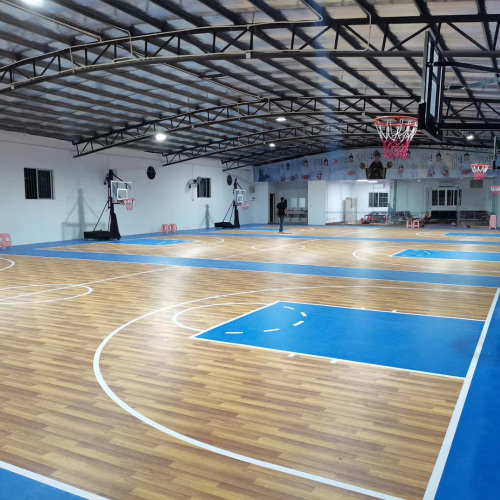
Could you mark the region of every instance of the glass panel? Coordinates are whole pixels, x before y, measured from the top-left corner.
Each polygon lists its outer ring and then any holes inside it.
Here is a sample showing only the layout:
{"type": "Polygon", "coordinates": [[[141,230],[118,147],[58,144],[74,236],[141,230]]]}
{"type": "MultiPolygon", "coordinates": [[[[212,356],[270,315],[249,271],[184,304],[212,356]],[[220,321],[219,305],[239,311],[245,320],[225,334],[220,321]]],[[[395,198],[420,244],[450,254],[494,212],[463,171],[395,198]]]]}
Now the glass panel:
{"type": "Polygon", "coordinates": [[[437,190],[433,190],[432,193],[432,205],[434,206],[438,205],[438,192],[437,190]]]}
{"type": "Polygon", "coordinates": [[[299,208],[306,208],[306,198],[299,198],[299,208]]]}
{"type": "Polygon", "coordinates": [[[377,199],[376,195],[379,193],[369,193],[369,207],[373,207],[377,206],[376,203],[377,199]]]}
{"type": "Polygon", "coordinates": [[[444,190],[439,190],[439,203],[437,203],[441,206],[444,206],[445,204],[445,199],[446,191],[444,190]]]}
{"type": "Polygon", "coordinates": [[[199,183],[197,186],[197,196],[200,197],[207,198],[211,197],[211,179],[209,178],[201,178],[199,183]]]}
{"type": "Polygon", "coordinates": [[[290,208],[293,209],[297,208],[298,206],[298,199],[296,198],[291,198],[290,201],[290,208]]]}
{"type": "Polygon", "coordinates": [[[52,186],[52,171],[48,170],[37,170],[38,178],[38,198],[43,199],[53,199],[52,186]]]}

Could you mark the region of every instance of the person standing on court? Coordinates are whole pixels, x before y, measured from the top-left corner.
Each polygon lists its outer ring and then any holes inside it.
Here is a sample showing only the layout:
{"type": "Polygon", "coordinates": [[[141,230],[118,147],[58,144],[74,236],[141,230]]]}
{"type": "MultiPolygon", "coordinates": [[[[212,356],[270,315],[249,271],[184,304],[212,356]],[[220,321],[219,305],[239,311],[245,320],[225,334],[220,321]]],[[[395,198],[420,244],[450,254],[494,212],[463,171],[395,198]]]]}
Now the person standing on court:
{"type": "Polygon", "coordinates": [[[281,197],[281,201],[277,204],[276,208],[277,210],[277,214],[280,220],[280,227],[279,232],[283,232],[283,225],[285,216],[288,215],[287,210],[287,204],[284,197],[281,197]]]}

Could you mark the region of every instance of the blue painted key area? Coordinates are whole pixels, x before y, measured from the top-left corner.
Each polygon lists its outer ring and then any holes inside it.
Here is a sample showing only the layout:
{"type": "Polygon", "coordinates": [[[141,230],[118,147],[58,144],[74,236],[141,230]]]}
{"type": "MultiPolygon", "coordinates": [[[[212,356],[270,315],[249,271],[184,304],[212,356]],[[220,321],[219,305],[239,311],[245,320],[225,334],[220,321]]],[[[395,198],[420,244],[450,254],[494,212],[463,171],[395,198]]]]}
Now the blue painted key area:
{"type": "Polygon", "coordinates": [[[500,498],[500,471],[499,467],[500,445],[500,303],[497,303],[489,328],[455,436],[436,497],[437,500],[495,500],[500,498]]]}
{"type": "Polygon", "coordinates": [[[77,500],[83,498],[39,482],[0,468],[0,500],[77,500]]]}
{"type": "Polygon", "coordinates": [[[472,252],[442,251],[408,249],[393,256],[396,257],[410,257],[414,258],[437,259],[462,260],[473,261],[477,261],[500,262],[500,253],[472,252]]]}
{"type": "Polygon", "coordinates": [[[460,377],[466,376],[484,322],[451,318],[445,318],[302,304],[280,302],[200,334],[198,338],[345,360],[460,377]]]}

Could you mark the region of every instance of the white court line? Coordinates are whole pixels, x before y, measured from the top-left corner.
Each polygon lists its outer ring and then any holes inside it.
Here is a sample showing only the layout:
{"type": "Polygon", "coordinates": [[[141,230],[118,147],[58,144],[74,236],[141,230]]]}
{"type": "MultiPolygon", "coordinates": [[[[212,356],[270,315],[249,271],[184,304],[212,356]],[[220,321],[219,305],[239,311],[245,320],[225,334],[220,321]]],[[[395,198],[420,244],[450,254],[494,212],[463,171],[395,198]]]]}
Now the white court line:
{"type": "Polygon", "coordinates": [[[293,326],[298,326],[304,323],[304,321],[302,320],[298,322],[297,321],[294,325],[293,323],[293,326]]]}
{"type": "Polygon", "coordinates": [[[314,242],[320,240],[314,239],[309,239],[311,240],[302,241],[295,243],[291,243],[283,245],[279,244],[275,246],[266,247],[261,249],[257,249],[254,251],[235,254],[231,255],[220,257],[213,260],[220,260],[252,254],[266,251],[294,249],[297,250],[306,247],[300,247],[304,244],[314,242]]]}
{"type": "MultiPolygon", "coordinates": [[[[320,476],[281,466],[228,451],[189,437],[163,426],[143,415],[128,405],[116,395],[106,383],[100,370],[100,356],[105,347],[113,337],[129,326],[152,315],[179,307],[203,301],[259,293],[309,289],[332,288],[380,288],[374,285],[329,285],[325,286],[309,287],[274,288],[225,294],[193,300],[152,311],[132,320],[113,331],[102,341],[95,354],[93,364],[95,376],[102,389],[108,396],[112,400],[123,409],[136,418],[148,425],[166,434],[185,442],[209,451],[247,463],[313,481],[366,495],[383,500],[403,500],[397,497],[359,487],[320,476]]],[[[396,370],[401,371],[420,373],[427,375],[440,376],[438,374],[393,368],[396,370]]],[[[388,287],[388,289],[415,289],[406,287],[388,287]]],[[[230,344],[240,348],[250,347],[237,344],[230,344]]],[[[387,366],[371,365],[380,368],[392,368],[387,366]]],[[[200,338],[211,343],[216,341],[200,338]]],[[[293,354],[288,351],[277,351],[286,353],[293,354]]],[[[367,363],[354,363],[364,365],[370,365],[367,363]]],[[[241,316],[242,317],[252,313],[252,311],[241,316]]],[[[197,334],[189,338],[197,338],[197,334]]],[[[346,360],[347,364],[354,362],[346,360]]],[[[452,379],[461,377],[448,377],[452,379]]],[[[319,358],[321,356],[310,356],[319,358]]],[[[231,343],[223,342],[227,345],[231,343]]]]}
{"type": "MultiPolygon", "coordinates": [[[[139,275],[168,270],[179,266],[163,266],[157,269],[124,275],[107,278],[79,284],[65,285],[62,286],[56,285],[56,288],[52,288],[50,289],[7,297],[0,299],[0,302],[14,299],[20,297],[26,297],[38,295],[55,291],[64,290],[81,287],[88,288],[87,292],[79,295],[57,299],[53,299],[49,300],[32,302],[12,302],[14,303],[5,302],[6,305],[22,305],[22,306],[67,300],[75,299],[92,293],[93,289],[87,285],[132,277],[139,275]]],[[[2,288],[0,291],[19,288],[49,286],[53,286],[56,284],[35,284],[31,285],[26,285],[2,288]]],[[[51,257],[37,257],[35,258],[53,258],[51,257]]]]}
{"type": "Polygon", "coordinates": [[[90,287],[85,285],[65,285],[61,286],[57,284],[41,284],[37,285],[26,285],[1,288],[0,291],[11,290],[15,289],[50,286],[54,286],[58,287],[37,292],[32,292],[24,294],[21,294],[0,298],[0,305],[28,305],[55,302],[74,299],[90,294],[94,290],[90,287]],[[77,295],[55,299],[50,299],[37,301],[23,302],[4,302],[7,301],[11,301],[18,298],[27,297],[48,293],[54,291],[72,288],[77,288],[75,287],[87,288],[86,292],[77,295]]]}
{"type": "MultiPolygon", "coordinates": [[[[350,359],[336,358],[337,360],[350,364],[373,367],[383,369],[385,369],[402,372],[408,372],[445,378],[464,381],[464,377],[417,370],[406,368],[394,367],[386,365],[382,365],[366,362],[354,361],[350,359]]],[[[247,344],[243,344],[228,342],[224,340],[219,340],[203,338],[199,338],[196,336],[191,337],[199,340],[227,345],[231,345],[240,348],[249,348],[281,353],[288,353],[291,351],[272,348],[263,347],[247,344]]],[[[299,355],[303,357],[307,357],[319,359],[325,359],[332,360],[331,356],[324,356],[311,354],[307,354],[302,352],[295,352],[294,355],[299,355]]]]}
{"type": "MultiPolygon", "coordinates": [[[[0,468],[16,474],[47,485],[57,489],[63,491],[76,495],[88,500],[107,500],[105,497],[99,496],[69,485],[60,482],[50,478],[32,472],[4,462],[0,461],[0,468]]],[[[33,498],[30,495],[29,498],[33,498]]]]}
{"type": "MultiPolygon", "coordinates": [[[[407,281],[403,279],[363,277],[364,276],[348,277],[340,275],[328,274],[330,275],[319,275],[320,277],[362,280],[366,281],[395,282],[410,283],[430,285],[441,286],[450,286],[474,288],[497,288],[492,286],[461,284],[451,284],[420,281],[407,281]]],[[[273,274],[297,276],[296,272],[275,271],[266,269],[249,269],[244,267],[240,268],[233,265],[233,267],[222,270],[241,271],[256,273],[273,274]]],[[[90,259],[79,257],[39,256],[35,256],[36,258],[49,259],[74,260],[84,261],[101,262],[109,263],[109,259],[90,259]]],[[[203,269],[212,269],[221,270],[217,268],[193,265],[172,265],[164,267],[167,269],[178,268],[203,269]]],[[[119,263],[149,265],[162,265],[158,264],[128,262],[117,262],[119,263]]],[[[150,272],[162,271],[164,269],[156,269],[135,274],[144,274],[150,272]]],[[[123,277],[118,277],[110,279],[120,279],[123,277]]],[[[460,276],[471,276],[465,274],[460,276]]],[[[311,276],[318,277],[318,275],[311,275],[311,276]]],[[[310,266],[313,267],[322,267],[320,266],[310,266]]],[[[103,282],[108,280],[99,280],[103,282]]],[[[368,259],[360,259],[370,261],[368,259]]],[[[388,263],[380,261],[384,264],[388,263]]],[[[435,273],[438,275],[443,273],[435,273]]]]}
{"type": "Polygon", "coordinates": [[[185,309],[180,311],[172,317],[172,321],[179,327],[194,331],[199,332],[203,331],[203,329],[194,328],[185,325],[178,320],[178,317],[190,311],[205,308],[212,307],[238,305],[259,305],[265,307],[269,304],[258,302],[260,303],[250,302],[245,302],[241,303],[235,302],[229,302],[227,303],[220,303],[204,305],[185,309]]]}
{"type": "Polygon", "coordinates": [[[435,465],[424,496],[423,500],[432,500],[435,496],[444,471],[445,466],[466,400],[479,359],[488,331],[495,308],[497,304],[500,293],[498,288],[491,306],[475,351],[467,373],[453,413],[435,465]]]}
{"type": "MultiPolygon", "coordinates": [[[[431,272],[429,266],[422,263],[422,265],[412,264],[399,264],[393,261],[389,262],[383,260],[369,259],[365,257],[361,257],[357,252],[366,252],[371,255],[381,249],[360,248],[359,250],[355,250],[352,254],[356,259],[363,260],[367,262],[376,262],[377,264],[381,264],[402,267],[413,267],[417,269],[424,269],[424,272],[431,272]]],[[[492,273],[499,274],[500,271],[488,270],[488,273],[492,273]]],[[[387,257],[393,257],[400,252],[399,251],[391,255],[387,255],[387,257]]],[[[490,261],[484,261],[478,260],[472,262],[492,262],[490,261]]],[[[458,276],[471,276],[470,274],[461,274],[458,276]]],[[[398,257],[401,258],[410,259],[415,257],[398,257]]],[[[477,271],[473,276],[478,276],[477,271]]],[[[439,259],[442,260],[452,260],[450,259],[439,259]]],[[[454,285],[457,286],[465,286],[463,285],[454,285]]],[[[386,254],[381,256],[386,257],[386,254]]],[[[405,250],[409,250],[407,247],[405,250]]],[[[435,273],[438,274],[443,274],[441,273],[435,273]]]]}
{"type": "MultiPolygon", "coordinates": [[[[228,297],[241,296],[258,293],[291,291],[315,289],[380,288],[376,285],[324,285],[311,287],[282,287],[225,294],[193,300],[152,311],[132,320],[113,331],[102,341],[95,354],[93,364],[95,376],[102,389],[108,396],[112,400],[131,415],[152,427],[175,438],[213,452],[248,463],[279,471],[288,474],[339,487],[351,491],[355,491],[385,500],[402,500],[381,493],[368,490],[347,484],[269,463],[257,460],[224,450],[191,438],[159,424],[146,417],[128,405],[116,395],[106,383],[100,370],[100,356],[106,346],[113,337],[130,325],[155,314],[176,308],[205,301],[228,297]]],[[[388,286],[388,290],[436,291],[441,292],[448,291],[445,289],[430,289],[407,287],[398,287],[388,286]]],[[[394,369],[402,372],[401,369],[377,365],[371,365],[379,368],[394,369]]],[[[245,346],[223,342],[239,348],[247,349],[251,346],[245,346]]],[[[450,292],[463,293],[473,293],[463,290],[449,290],[450,292]]],[[[287,353],[290,358],[299,353],[291,353],[287,351],[277,351],[287,353]]],[[[414,371],[418,373],[435,376],[439,374],[414,371]]],[[[255,311],[251,311],[239,317],[247,316],[255,311]]],[[[263,306],[261,309],[277,303],[277,301],[271,304],[263,306]]],[[[207,339],[198,338],[209,342],[217,342],[207,339]]],[[[365,363],[354,363],[362,365],[370,365],[365,363]]],[[[193,340],[199,335],[192,335],[193,340]]],[[[354,362],[348,360],[344,360],[348,363],[354,362]]],[[[402,370],[409,372],[413,370],[402,370]]],[[[273,351],[278,350],[266,349],[273,351]]]]}
{"type": "MultiPolygon", "coordinates": [[[[374,309],[370,309],[363,306],[359,308],[355,307],[343,306],[327,304],[319,304],[310,302],[306,303],[299,303],[292,301],[277,301],[280,302],[294,303],[298,305],[311,305],[323,307],[338,308],[343,309],[356,310],[360,310],[360,309],[371,312],[378,312],[387,313],[388,311],[384,310],[374,309]]],[[[439,318],[448,319],[456,319],[470,321],[483,321],[476,319],[446,316],[420,314],[420,313],[397,312],[398,314],[415,316],[439,318]]],[[[397,287],[391,287],[389,288],[409,290],[411,288],[397,287]]],[[[292,309],[291,308],[284,306],[284,308],[292,309]]],[[[322,287],[312,287],[315,288],[324,288],[322,287]]],[[[426,288],[422,290],[428,291],[426,288]]],[[[461,291],[457,291],[457,293],[461,293],[461,291]]],[[[490,293],[485,295],[491,295],[490,293]]]]}
{"type": "MultiPolygon", "coordinates": [[[[170,436],[192,445],[208,451],[249,464],[301,478],[355,492],[383,500],[403,500],[400,498],[328,478],[283,466],[250,457],[229,451],[209,444],[179,433],[152,420],[142,414],[131,407],[118,397],[110,388],[105,381],[100,370],[100,356],[105,346],[115,335],[128,326],[140,320],[162,311],[196,302],[203,299],[198,299],[174,306],[169,306],[165,308],[147,313],[121,326],[106,337],[95,353],[93,365],[96,378],[101,387],[108,397],[131,415],[148,425],[170,436]]],[[[222,295],[223,298],[228,295],[222,295]]],[[[222,296],[212,297],[217,298],[222,296]]]]}
{"type": "Polygon", "coordinates": [[[263,330],[264,333],[272,332],[276,331],[280,331],[280,329],[279,328],[275,328],[273,329],[263,330]]]}
{"type": "Polygon", "coordinates": [[[4,260],[5,261],[10,262],[10,265],[1,269],[0,270],[0,271],[4,271],[15,265],[15,262],[9,259],[4,258],[0,258],[0,260],[4,260]]]}

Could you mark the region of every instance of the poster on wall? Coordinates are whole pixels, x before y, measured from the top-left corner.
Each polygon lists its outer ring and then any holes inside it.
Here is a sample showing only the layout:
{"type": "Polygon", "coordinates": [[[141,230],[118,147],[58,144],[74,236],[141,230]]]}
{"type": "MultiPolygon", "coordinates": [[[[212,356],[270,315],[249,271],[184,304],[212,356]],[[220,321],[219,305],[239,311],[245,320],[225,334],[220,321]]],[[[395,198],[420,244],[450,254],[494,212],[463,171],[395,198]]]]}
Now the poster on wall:
{"type": "MultiPolygon", "coordinates": [[[[283,182],[329,180],[393,179],[454,178],[473,178],[471,164],[480,163],[492,165],[493,159],[491,153],[426,149],[413,149],[409,151],[406,159],[385,159],[383,149],[370,149],[340,150],[266,165],[254,168],[254,182],[283,182]]],[[[494,176],[494,171],[489,169],[486,176],[494,176]]]]}

